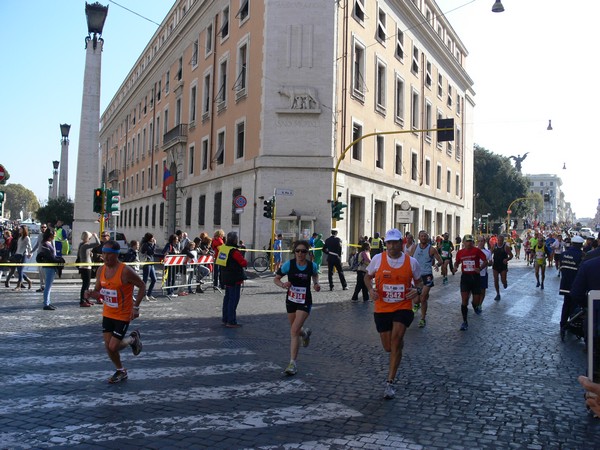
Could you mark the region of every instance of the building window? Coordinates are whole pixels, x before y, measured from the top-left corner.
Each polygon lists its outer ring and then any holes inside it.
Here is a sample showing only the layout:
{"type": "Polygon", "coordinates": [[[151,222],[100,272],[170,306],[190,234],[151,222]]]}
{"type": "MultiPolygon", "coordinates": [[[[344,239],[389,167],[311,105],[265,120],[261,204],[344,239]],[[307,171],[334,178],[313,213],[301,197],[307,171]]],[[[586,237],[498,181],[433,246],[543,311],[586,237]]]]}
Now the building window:
{"type": "Polygon", "coordinates": [[[383,169],[384,163],[384,146],[385,148],[384,140],[384,136],[379,135],[377,136],[376,137],[376,155],[375,166],[380,169],[383,169]]]}
{"type": "Polygon", "coordinates": [[[249,0],[241,0],[240,3],[240,8],[237,13],[235,17],[239,17],[240,23],[241,24],[246,21],[249,17],[249,0]]]}
{"type": "Polygon", "coordinates": [[[244,158],[245,148],[245,121],[241,121],[236,124],[236,136],[235,147],[236,145],[235,151],[236,159],[244,158]]]}
{"type": "Polygon", "coordinates": [[[360,100],[364,101],[366,89],[365,78],[364,79],[365,67],[365,47],[356,42],[355,41],[354,47],[353,62],[353,79],[352,83],[353,89],[353,95],[360,100]]]}
{"type": "Polygon", "coordinates": [[[433,114],[431,102],[427,101],[425,107],[426,111],[425,112],[425,127],[427,131],[425,133],[425,140],[430,143],[432,140],[432,133],[431,129],[433,128],[432,119],[432,114],[433,114]]]}
{"type": "Polygon", "coordinates": [[[451,193],[451,170],[447,170],[447,187],[447,193],[451,193]]]}
{"type": "Polygon", "coordinates": [[[233,199],[234,199],[239,196],[242,195],[242,189],[240,188],[234,188],[232,192],[232,220],[231,222],[233,226],[239,225],[240,223],[240,216],[241,215],[236,212],[236,208],[233,204],[233,199]]]}
{"type": "Polygon", "coordinates": [[[437,165],[436,176],[436,188],[437,190],[441,190],[442,180],[442,169],[441,165],[437,165]]]}
{"type": "Polygon", "coordinates": [[[222,10],[221,19],[221,29],[219,30],[219,34],[221,37],[221,41],[224,41],[229,35],[229,7],[227,6],[222,10]]]}
{"type": "MultiPolygon", "coordinates": [[[[359,161],[362,160],[362,139],[353,145],[352,150],[352,158],[359,161]]],[[[363,129],[362,125],[357,123],[353,123],[353,128],[352,143],[361,137],[362,137],[363,133],[363,129]]]]}
{"type": "MultiPolygon", "coordinates": [[[[439,109],[437,112],[437,119],[438,121],[442,119],[443,119],[443,115],[441,111],[439,109]]],[[[437,145],[437,149],[441,151],[442,150],[442,146],[443,142],[439,142],[438,140],[437,145]]]]}
{"type": "Polygon", "coordinates": [[[142,170],[141,173],[141,191],[144,191],[145,187],[145,171],[142,170]]]}
{"type": "Polygon", "coordinates": [[[438,74],[438,91],[437,93],[439,98],[441,99],[443,96],[443,78],[441,74],[438,74]]]}
{"type": "Polygon", "coordinates": [[[199,42],[197,38],[193,43],[192,52],[191,64],[194,69],[198,64],[198,60],[199,42]]]}
{"type": "Polygon", "coordinates": [[[221,225],[221,214],[222,192],[216,192],[214,195],[214,201],[213,220],[213,224],[219,226],[217,225],[221,225]]]}
{"type": "Polygon", "coordinates": [[[425,82],[427,87],[430,88],[432,87],[432,66],[431,62],[427,61],[426,66],[426,73],[425,82]]]}
{"type": "Polygon", "coordinates": [[[217,111],[222,110],[226,106],[227,94],[227,69],[228,61],[223,59],[219,66],[219,89],[216,97],[217,107],[217,111]]]}
{"type": "Polygon", "coordinates": [[[206,202],[206,195],[200,195],[198,203],[198,225],[203,226],[205,225],[205,216],[206,210],[205,212],[206,202]]]}
{"type": "Polygon", "coordinates": [[[176,77],[177,81],[181,81],[183,77],[183,57],[180,57],[179,60],[178,69],[176,77]]]}
{"type": "Polygon", "coordinates": [[[194,173],[195,155],[195,146],[193,145],[189,147],[188,162],[188,173],[191,175],[195,174],[194,173]]]}
{"type": "Polygon", "coordinates": [[[154,227],[156,226],[156,204],[153,204],[152,207],[152,219],[151,226],[154,227]]]}
{"type": "Polygon", "coordinates": [[[181,124],[181,115],[182,103],[181,98],[178,98],[176,102],[175,121],[174,125],[177,126],[181,124]]]}
{"type": "Polygon", "coordinates": [[[187,199],[186,197],[185,214],[185,225],[187,226],[191,226],[192,203],[192,198],[188,197],[187,199]]]}
{"type": "Polygon", "coordinates": [[[245,43],[238,48],[237,67],[237,77],[233,89],[236,94],[236,101],[243,97],[247,95],[247,49],[248,51],[247,43],[245,43]]]}
{"type": "Polygon", "coordinates": [[[456,174],[455,179],[455,193],[458,197],[460,194],[460,178],[458,174],[456,174]]]}
{"type": "Polygon", "coordinates": [[[461,108],[462,103],[462,99],[459,93],[457,91],[456,98],[456,113],[459,117],[461,115],[462,107],[461,108]]]}
{"type": "Polygon", "coordinates": [[[217,164],[217,165],[221,165],[224,163],[225,141],[225,131],[220,131],[217,135],[217,151],[215,156],[215,160],[217,164]]]}
{"type": "Polygon", "coordinates": [[[137,225],[138,212],[137,208],[134,208],[134,213],[133,226],[136,227],[137,225]]]}
{"type": "Polygon", "coordinates": [[[387,39],[386,30],[386,13],[380,8],[379,7],[378,12],[377,32],[376,34],[377,40],[381,43],[385,45],[386,37],[387,39]]]}
{"type": "Polygon", "coordinates": [[[419,55],[420,53],[418,48],[414,45],[413,46],[413,53],[412,58],[411,71],[413,74],[418,75],[419,73],[419,55]]]}
{"type": "Polygon", "coordinates": [[[196,109],[197,101],[197,86],[195,85],[191,87],[190,100],[190,122],[193,122],[192,123],[196,121],[196,113],[197,107],[196,109]]]}
{"type": "Polygon", "coordinates": [[[213,33],[213,25],[212,23],[207,26],[206,30],[205,43],[205,57],[211,54],[212,53],[213,33]]]}
{"type": "Polygon", "coordinates": [[[405,109],[404,105],[405,101],[404,84],[404,80],[396,73],[395,91],[394,114],[394,118],[396,123],[403,127],[404,125],[404,121],[405,109]]]}
{"type": "Polygon", "coordinates": [[[402,175],[402,152],[403,150],[402,145],[397,143],[395,147],[395,166],[394,170],[396,175],[402,175]]]}
{"type": "Polygon", "coordinates": [[[411,126],[413,130],[419,129],[420,119],[420,111],[419,104],[420,106],[419,93],[417,90],[413,90],[411,98],[411,126]]]}
{"type": "Polygon", "coordinates": [[[165,80],[165,92],[166,94],[169,93],[170,87],[170,70],[167,70],[165,80]]]}
{"type": "Polygon", "coordinates": [[[204,75],[203,88],[202,113],[202,119],[203,121],[209,118],[210,114],[211,98],[211,73],[207,73],[204,75]]]}
{"type": "Polygon", "coordinates": [[[447,100],[447,106],[451,108],[453,103],[453,97],[452,86],[448,85],[447,100]]]}
{"type": "Polygon", "coordinates": [[[202,150],[201,159],[201,170],[205,172],[208,168],[209,143],[208,138],[207,137],[202,140],[202,150]]]}
{"type": "Polygon", "coordinates": [[[411,154],[411,180],[416,181],[417,181],[418,177],[418,158],[417,153],[413,152],[411,154]]]}
{"type": "Polygon", "coordinates": [[[164,202],[162,202],[160,203],[159,214],[159,226],[162,227],[164,226],[164,202]]]}
{"type": "Polygon", "coordinates": [[[425,184],[428,186],[430,186],[431,182],[430,178],[431,174],[431,161],[428,159],[426,159],[425,164],[425,184]]]}
{"type": "Polygon", "coordinates": [[[404,33],[397,26],[396,41],[395,56],[399,61],[404,62],[405,51],[404,50],[404,33]]]}
{"type": "Polygon", "coordinates": [[[364,0],[356,0],[354,1],[353,12],[353,16],[360,24],[364,23],[365,17],[365,11],[364,0]]]}
{"type": "Polygon", "coordinates": [[[455,133],[455,142],[454,140],[455,146],[455,156],[457,160],[460,160],[462,156],[461,154],[462,144],[462,133],[460,128],[456,128],[455,133]]]}
{"type": "Polygon", "coordinates": [[[145,210],[145,217],[144,226],[147,227],[148,227],[149,223],[149,205],[146,205],[145,210]]]}
{"type": "Polygon", "coordinates": [[[376,109],[380,112],[385,113],[386,105],[386,66],[382,62],[378,60],[376,70],[377,74],[376,81],[376,109]]]}

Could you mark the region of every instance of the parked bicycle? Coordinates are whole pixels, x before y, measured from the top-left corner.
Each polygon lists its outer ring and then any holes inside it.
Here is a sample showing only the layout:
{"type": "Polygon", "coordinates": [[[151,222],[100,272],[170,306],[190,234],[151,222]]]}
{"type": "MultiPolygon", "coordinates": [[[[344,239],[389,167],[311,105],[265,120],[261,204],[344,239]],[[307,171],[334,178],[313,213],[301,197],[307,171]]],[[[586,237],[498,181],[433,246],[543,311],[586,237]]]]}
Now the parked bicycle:
{"type": "MultiPolygon", "coordinates": [[[[268,252],[264,255],[253,252],[252,266],[256,272],[261,273],[267,271],[270,267],[270,260],[268,252]]],[[[266,246],[262,249],[266,251],[266,246]]]]}

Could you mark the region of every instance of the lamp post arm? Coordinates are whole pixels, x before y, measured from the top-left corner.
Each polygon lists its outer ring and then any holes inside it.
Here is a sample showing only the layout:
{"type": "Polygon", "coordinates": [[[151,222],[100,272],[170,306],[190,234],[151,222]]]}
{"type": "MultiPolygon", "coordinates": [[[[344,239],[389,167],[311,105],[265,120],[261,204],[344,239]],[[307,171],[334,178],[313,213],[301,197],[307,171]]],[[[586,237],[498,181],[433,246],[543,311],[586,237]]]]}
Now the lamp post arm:
{"type": "MultiPolygon", "coordinates": [[[[337,177],[339,169],[341,162],[345,157],[348,151],[355,145],[359,142],[369,137],[381,135],[386,135],[410,133],[436,132],[443,131],[450,131],[454,128],[431,128],[433,129],[406,130],[375,132],[366,134],[358,138],[346,146],[339,158],[337,162],[334,170],[333,191],[333,201],[337,200],[337,177]]],[[[332,228],[335,228],[336,224],[336,220],[332,218],[332,228]]]]}

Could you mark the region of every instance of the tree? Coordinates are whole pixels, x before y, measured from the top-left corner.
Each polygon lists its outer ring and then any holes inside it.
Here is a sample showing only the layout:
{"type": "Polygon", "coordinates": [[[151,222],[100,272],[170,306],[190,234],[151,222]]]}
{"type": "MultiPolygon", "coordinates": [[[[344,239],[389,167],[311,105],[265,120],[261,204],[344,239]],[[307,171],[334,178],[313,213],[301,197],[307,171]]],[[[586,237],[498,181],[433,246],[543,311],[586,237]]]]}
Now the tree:
{"type": "MultiPolygon", "coordinates": [[[[478,194],[476,207],[479,214],[485,214],[489,213],[492,220],[502,221],[507,215],[507,209],[515,199],[528,197],[528,180],[512,166],[508,157],[495,154],[482,147],[475,145],[474,154],[475,193],[478,194]]],[[[528,201],[515,202],[511,208],[511,216],[515,218],[524,216],[533,209],[533,202],[528,201]]]]}
{"type": "Polygon", "coordinates": [[[38,220],[42,223],[50,223],[55,224],[58,220],[62,220],[64,224],[72,225],[74,214],[74,205],[72,201],[63,197],[60,197],[55,199],[50,199],[46,205],[38,209],[37,214],[38,220]]]}
{"type": "Polygon", "coordinates": [[[19,219],[21,211],[23,212],[23,220],[35,215],[40,206],[39,202],[33,192],[20,184],[7,184],[1,187],[0,190],[5,191],[5,197],[4,204],[5,216],[9,217],[13,220],[19,219]]]}

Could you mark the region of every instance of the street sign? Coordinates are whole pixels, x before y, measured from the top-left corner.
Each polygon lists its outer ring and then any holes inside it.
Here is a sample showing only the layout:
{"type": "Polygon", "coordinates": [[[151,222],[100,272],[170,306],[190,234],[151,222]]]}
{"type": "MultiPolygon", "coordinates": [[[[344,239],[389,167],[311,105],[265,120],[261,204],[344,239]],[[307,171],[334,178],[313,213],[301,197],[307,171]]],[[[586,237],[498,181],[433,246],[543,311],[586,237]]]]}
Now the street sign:
{"type": "Polygon", "coordinates": [[[3,165],[0,165],[0,182],[5,180],[5,169],[3,165]]]}
{"type": "Polygon", "coordinates": [[[513,212],[510,210],[511,209],[507,210],[507,214],[511,214],[513,212]]]}
{"type": "Polygon", "coordinates": [[[401,211],[396,211],[396,223],[407,224],[412,223],[413,221],[414,213],[412,210],[406,211],[399,210],[401,211]]]}
{"type": "Polygon", "coordinates": [[[289,189],[279,188],[275,190],[275,194],[279,196],[293,196],[294,194],[293,190],[289,189]]]}
{"type": "Polygon", "coordinates": [[[244,212],[244,208],[236,208],[235,211],[236,214],[242,214],[244,212]]]}
{"type": "Polygon", "coordinates": [[[244,208],[247,204],[247,198],[241,195],[237,195],[233,200],[233,205],[237,208],[244,208]]]}

